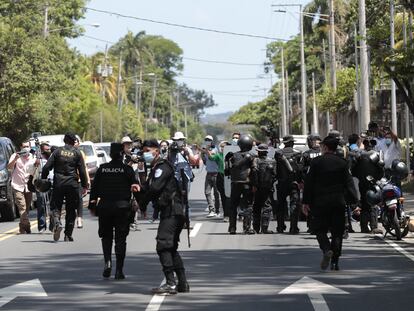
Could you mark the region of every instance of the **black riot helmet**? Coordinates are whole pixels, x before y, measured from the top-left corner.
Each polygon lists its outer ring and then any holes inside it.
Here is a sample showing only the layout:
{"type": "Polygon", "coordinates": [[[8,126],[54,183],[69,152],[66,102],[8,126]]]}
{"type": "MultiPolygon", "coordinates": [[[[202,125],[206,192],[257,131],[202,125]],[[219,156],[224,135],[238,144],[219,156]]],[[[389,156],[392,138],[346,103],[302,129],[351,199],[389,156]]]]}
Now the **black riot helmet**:
{"type": "Polygon", "coordinates": [[[253,138],[249,135],[244,134],[242,135],[241,135],[237,143],[240,148],[242,152],[249,151],[252,149],[253,145],[253,138]]]}
{"type": "Polygon", "coordinates": [[[405,163],[397,159],[393,161],[391,167],[391,175],[399,179],[405,179],[408,175],[408,169],[405,163]]]}
{"type": "Polygon", "coordinates": [[[46,192],[50,189],[51,189],[52,184],[51,183],[48,179],[38,179],[34,181],[34,183],[35,189],[39,192],[46,192]]]}
{"type": "Polygon", "coordinates": [[[382,199],[381,197],[381,193],[373,190],[368,190],[366,194],[366,200],[368,204],[372,206],[376,205],[380,203],[382,199]]]}
{"type": "Polygon", "coordinates": [[[322,140],[319,134],[315,133],[308,135],[307,138],[307,144],[310,149],[314,148],[314,142],[320,140],[318,141],[322,141],[322,140]]]}

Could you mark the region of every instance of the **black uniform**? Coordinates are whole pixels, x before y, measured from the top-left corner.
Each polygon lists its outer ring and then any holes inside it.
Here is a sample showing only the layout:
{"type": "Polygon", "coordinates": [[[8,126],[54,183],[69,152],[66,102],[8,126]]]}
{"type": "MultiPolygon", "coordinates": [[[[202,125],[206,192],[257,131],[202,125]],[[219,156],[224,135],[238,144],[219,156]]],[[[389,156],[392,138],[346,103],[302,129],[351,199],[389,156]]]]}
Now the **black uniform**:
{"type": "Polygon", "coordinates": [[[79,202],[79,186],[78,179],[81,178],[81,186],[86,189],[87,185],[87,175],[83,158],[81,152],[72,145],[65,145],[64,147],[60,147],[54,151],[43,168],[42,173],[42,179],[46,179],[50,170],[54,169],[54,175],[52,196],[50,204],[54,220],[55,228],[59,234],[55,236],[55,240],[58,240],[62,225],[61,224],[60,218],[63,201],[65,199],[65,208],[66,212],[65,223],[65,237],[72,241],[72,234],[76,217],[76,212],[79,202]]]}
{"type": "Polygon", "coordinates": [[[175,176],[175,172],[168,160],[159,159],[153,168],[152,168],[147,180],[143,185],[140,196],[140,205],[147,206],[150,201],[156,202],[160,212],[160,221],[156,239],[157,243],[156,248],[166,278],[167,284],[173,286],[175,285],[174,272],[176,273],[178,280],[177,291],[183,291],[188,286],[185,275],[185,271],[183,262],[177,250],[178,248],[179,238],[185,222],[185,216],[183,208],[183,199],[182,194],[179,188],[179,184],[175,176]]]}
{"type": "Polygon", "coordinates": [[[269,158],[268,159],[267,154],[261,155],[259,152],[259,157],[255,159],[255,167],[256,173],[254,174],[256,179],[255,184],[257,185],[257,189],[254,195],[253,216],[253,228],[258,234],[261,230],[262,233],[272,233],[268,229],[272,209],[271,198],[273,195],[273,184],[276,178],[276,163],[275,159],[269,158]]]}
{"type": "Polygon", "coordinates": [[[361,231],[367,233],[371,231],[368,227],[368,223],[370,224],[371,230],[378,229],[378,215],[377,210],[375,206],[370,206],[367,201],[366,196],[367,191],[371,188],[371,184],[366,178],[368,175],[372,176],[376,180],[380,180],[383,176],[384,172],[382,167],[378,163],[374,163],[370,158],[371,153],[372,154],[377,152],[372,150],[370,151],[361,151],[359,156],[356,160],[356,162],[352,169],[353,176],[357,177],[359,181],[359,188],[361,204],[361,218],[360,223],[361,227],[361,231]]]}
{"type": "Polygon", "coordinates": [[[289,212],[290,216],[290,233],[299,233],[298,222],[300,207],[300,194],[299,183],[302,182],[302,173],[300,165],[301,159],[301,152],[291,147],[286,147],[280,150],[277,150],[275,156],[277,163],[277,209],[276,207],[277,230],[279,233],[284,231],[286,228],[284,219],[287,213],[287,197],[290,196],[290,208],[289,212]],[[286,158],[289,163],[288,165],[286,162],[286,158]]]}
{"type": "MultiPolygon", "coordinates": [[[[307,150],[302,153],[302,160],[303,179],[304,179],[308,172],[311,164],[314,159],[320,156],[321,156],[321,151],[320,146],[315,146],[307,150]]],[[[311,220],[312,216],[309,212],[309,214],[307,218],[308,232],[312,232],[311,225],[311,220]]]]}
{"type": "MultiPolygon", "coordinates": [[[[130,166],[123,163],[121,158],[115,159],[108,163],[101,165],[96,173],[91,189],[90,197],[90,201],[96,201],[99,197],[99,202],[96,208],[97,213],[99,217],[99,229],[98,234],[102,241],[102,245],[105,263],[111,267],[112,246],[115,232],[116,278],[124,278],[122,271],[126,252],[126,239],[129,233],[129,228],[131,213],[131,185],[138,183],[133,170],[130,166]]],[[[104,276],[109,278],[109,275],[104,276]]]]}
{"type": "Polygon", "coordinates": [[[255,232],[251,229],[253,205],[253,179],[251,173],[255,170],[254,165],[255,165],[254,158],[250,151],[240,151],[233,154],[228,154],[227,162],[230,163],[231,189],[231,195],[230,202],[231,200],[230,212],[229,227],[228,231],[233,235],[236,231],[237,209],[240,205],[241,213],[243,217],[243,233],[251,234],[255,232]]]}
{"type": "Polygon", "coordinates": [[[305,178],[305,184],[303,198],[303,203],[309,205],[313,216],[312,221],[312,228],[316,235],[321,249],[325,254],[329,250],[333,251],[332,262],[337,263],[341,254],[343,234],[344,233],[345,221],[344,215],[345,211],[345,198],[346,192],[355,203],[357,196],[352,177],[349,171],[348,164],[346,160],[333,154],[329,153],[317,158],[312,161],[309,172],[305,178]],[[332,235],[332,240],[330,243],[327,233],[329,230],[332,235]]]}

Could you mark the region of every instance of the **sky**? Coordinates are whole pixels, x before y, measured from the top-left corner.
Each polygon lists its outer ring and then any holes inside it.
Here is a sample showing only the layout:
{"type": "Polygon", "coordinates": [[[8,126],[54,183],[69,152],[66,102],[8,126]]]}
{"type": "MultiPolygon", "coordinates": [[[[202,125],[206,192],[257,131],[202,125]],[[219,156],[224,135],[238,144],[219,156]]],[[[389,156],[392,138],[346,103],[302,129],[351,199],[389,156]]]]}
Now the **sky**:
{"type": "MultiPolygon", "coordinates": [[[[129,31],[136,33],[144,30],[148,35],[160,35],[174,41],[182,48],[184,69],[177,81],[186,83],[192,89],[203,89],[213,96],[217,106],[205,110],[207,114],[211,114],[235,111],[245,104],[263,99],[277,78],[276,74],[265,75],[263,65],[266,58],[266,45],[274,40],[268,39],[244,37],[180,28],[124,18],[88,10],[84,19],[78,22],[86,28],[84,35],[115,42],[129,31]],[[234,65],[195,61],[188,58],[212,61],[239,63],[248,65],[234,65]],[[87,25],[96,23],[101,25],[97,28],[87,25]]],[[[159,0],[143,1],[139,0],[90,0],[87,6],[91,8],[124,14],[137,17],[198,27],[284,39],[288,39],[299,32],[299,8],[272,8],[272,4],[284,4],[291,3],[306,4],[310,0],[159,0]],[[273,12],[278,9],[287,9],[287,13],[273,12]]],[[[88,55],[105,50],[106,43],[82,36],[69,41],[70,45],[77,48],[81,53],[88,55]]]]}

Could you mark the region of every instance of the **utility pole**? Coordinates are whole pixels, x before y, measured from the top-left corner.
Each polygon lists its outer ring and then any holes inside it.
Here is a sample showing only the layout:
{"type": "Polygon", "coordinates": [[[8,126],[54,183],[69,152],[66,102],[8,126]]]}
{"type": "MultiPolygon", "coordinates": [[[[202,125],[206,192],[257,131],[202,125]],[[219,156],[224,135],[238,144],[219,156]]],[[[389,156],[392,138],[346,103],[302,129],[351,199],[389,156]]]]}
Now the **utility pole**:
{"type": "Polygon", "coordinates": [[[152,120],[154,115],[155,100],[156,96],[157,78],[155,74],[153,77],[153,83],[152,98],[150,110],[149,117],[150,120],[152,120]]]}
{"type": "MultiPolygon", "coordinates": [[[[323,55],[324,69],[325,85],[326,85],[328,80],[327,67],[326,54],[326,50],[325,39],[322,40],[323,46],[323,55]]],[[[330,129],[330,115],[329,111],[330,110],[326,111],[326,122],[327,134],[329,133],[330,129]]]]}
{"type": "Polygon", "coordinates": [[[318,112],[316,104],[316,100],[315,83],[315,76],[313,71],[312,73],[312,87],[313,105],[313,129],[314,133],[318,133],[319,131],[319,127],[318,112]]]}
{"type": "Polygon", "coordinates": [[[170,128],[172,128],[173,122],[173,90],[171,90],[170,97],[170,117],[169,124],[170,128]]]}
{"type": "Polygon", "coordinates": [[[139,108],[139,89],[141,86],[142,82],[140,79],[138,82],[137,68],[135,64],[135,95],[134,99],[135,109],[138,114],[139,108]]]}
{"type": "Polygon", "coordinates": [[[288,71],[289,70],[285,69],[285,76],[286,94],[286,111],[285,109],[286,115],[287,133],[291,134],[290,133],[290,128],[289,124],[290,116],[290,111],[289,90],[289,83],[288,78],[289,80],[288,71]]]}
{"type": "Polygon", "coordinates": [[[366,7],[365,0],[359,0],[359,19],[360,43],[360,53],[361,75],[361,112],[362,120],[361,125],[363,129],[367,129],[370,121],[370,105],[369,86],[368,63],[368,55],[366,41],[366,7]]]}
{"type": "Polygon", "coordinates": [[[122,67],[122,53],[120,53],[119,58],[118,72],[117,87],[117,97],[118,107],[118,111],[120,111],[122,110],[122,106],[121,89],[121,85],[122,77],[121,73],[122,67]]]}
{"type": "Polygon", "coordinates": [[[44,11],[44,22],[43,35],[45,39],[48,35],[48,3],[46,3],[44,11]]]}
{"type": "Polygon", "coordinates": [[[360,91],[359,70],[358,49],[358,45],[357,38],[358,34],[357,30],[357,26],[355,23],[354,28],[354,35],[355,55],[355,62],[356,82],[357,102],[355,106],[357,111],[358,121],[358,133],[362,133],[361,118],[361,106],[360,91]]]}
{"type": "Polygon", "coordinates": [[[188,137],[188,133],[187,120],[187,107],[188,106],[184,105],[184,110],[185,126],[185,137],[189,138],[188,137]]]}
{"type": "MultiPolygon", "coordinates": [[[[405,126],[406,146],[405,150],[406,154],[406,163],[409,170],[410,172],[410,147],[409,143],[410,131],[410,114],[409,109],[407,104],[405,104],[405,126]]],[[[406,20],[406,12],[404,8],[403,15],[403,39],[404,49],[406,52],[407,46],[407,41],[406,20]]]]}
{"type": "MultiPolygon", "coordinates": [[[[392,130],[397,134],[398,130],[397,123],[397,113],[396,92],[396,87],[395,83],[391,78],[391,112],[392,130]]],[[[393,51],[394,49],[395,42],[394,33],[395,25],[394,16],[395,12],[394,11],[394,0],[390,0],[390,46],[393,51]]]]}
{"type": "Polygon", "coordinates": [[[307,116],[306,112],[307,104],[306,106],[307,94],[307,86],[306,69],[304,49],[304,40],[303,17],[304,15],[302,9],[302,4],[275,4],[271,7],[299,7],[300,21],[299,30],[300,28],[300,47],[301,69],[301,106],[302,114],[301,112],[302,120],[302,134],[305,135],[307,134],[307,116]]]}
{"type": "Polygon", "coordinates": [[[176,119],[177,125],[176,131],[179,131],[179,114],[178,116],[179,112],[179,104],[180,100],[179,91],[177,88],[176,102],[177,116],[177,121],[176,119]]]}
{"type": "Polygon", "coordinates": [[[330,71],[331,77],[330,75],[332,89],[333,89],[335,93],[337,89],[336,72],[336,59],[335,32],[334,11],[334,0],[330,0],[330,15],[329,19],[330,23],[329,37],[329,41],[330,63],[330,71]]]}
{"type": "Polygon", "coordinates": [[[282,106],[281,104],[282,122],[281,127],[282,137],[286,135],[287,135],[287,131],[286,114],[286,105],[285,84],[285,78],[284,74],[285,70],[284,65],[284,50],[282,45],[281,50],[281,67],[282,65],[281,72],[281,92],[282,106]]]}
{"type": "Polygon", "coordinates": [[[300,29],[301,45],[300,43],[301,49],[301,79],[302,99],[301,103],[302,109],[302,134],[305,135],[307,134],[307,114],[306,107],[307,109],[306,99],[307,95],[306,74],[306,67],[305,63],[304,46],[304,37],[303,22],[303,18],[302,5],[300,5],[300,29]]]}

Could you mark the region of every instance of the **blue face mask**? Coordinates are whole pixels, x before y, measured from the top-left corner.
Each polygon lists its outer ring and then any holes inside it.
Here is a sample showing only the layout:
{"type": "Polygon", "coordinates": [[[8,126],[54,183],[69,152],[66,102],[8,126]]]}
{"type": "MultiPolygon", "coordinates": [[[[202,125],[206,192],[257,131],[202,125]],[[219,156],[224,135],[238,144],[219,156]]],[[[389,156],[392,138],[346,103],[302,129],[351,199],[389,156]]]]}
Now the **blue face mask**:
{"type": "Polygon", "coordinates": [[[391,138],[385,138],[385,144],[388,146],[390,146],[392,142],[391,138]]]}
{"type": "Polygon", "coordinates": [[[155,158],[155,157],[152,152],[145,152],[144,154],[143,152],[143,157],[145,161],[147,164],[151,164],[155,158]]]}

